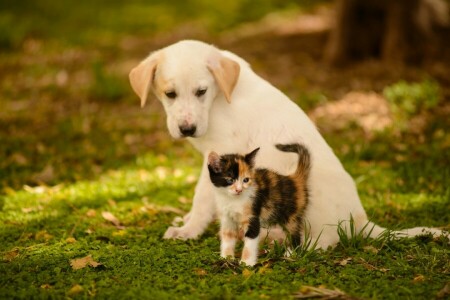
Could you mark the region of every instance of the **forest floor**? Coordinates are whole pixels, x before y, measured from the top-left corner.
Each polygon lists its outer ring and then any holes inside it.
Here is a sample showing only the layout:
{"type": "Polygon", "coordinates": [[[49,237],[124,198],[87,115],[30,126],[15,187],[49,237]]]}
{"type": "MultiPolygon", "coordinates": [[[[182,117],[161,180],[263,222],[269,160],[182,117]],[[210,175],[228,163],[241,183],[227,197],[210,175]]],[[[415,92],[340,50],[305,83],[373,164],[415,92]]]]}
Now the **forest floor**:
{"type": "Polygon", "coordinates": [[[450,228],[450,213],[450,58],[445,57],[415,66],[388,64],[376,60],[362,61],[338,69],[327,66],[322,60],[329,24],[320,12],[315,14],[304,14],[284,19],[275,16],[217,33],[207,32],[189,23],[149,36],[131,33],[105,35],[91,43],[66,43],[54,38],[26,38],[21,45],[0,53],[0,238],[0,295],[0,299],[81,297],[116,298],[270,298],[333,297],[340,299],[418,299],[445,298],[450,295],[450,251],[447,238],[424,236],[412,239],[393,240],[388,236],[373,241],[356,235],[351,239],[342,239],[335,249],[302,252],[291,258],[284,258],[282,246],[271,248],[265,245],[257,267],[249,268],[219,258],[218,224],[212,224],[201,238],[193,241],[163,240],[162,235],[174,218],[189,211],[202,159],[187,142],[171,140],[165,127],[165,118],[161,105],[153,100],[143,110],[128,84],[128,71],[151,51],[184,38],[198,38],[232,51],[249,61],[257,73],[283,91],[309,114],[357,184],[362,202],[372,221],[391,229],[424,226],[450,228]],[[393,91],[403,102],[390,101],[389,91],[393,91]],[[412,105],[413,109],[406,113],[401,110],[412,105]],[[440,101],[428,105],[434,96],[440,101]]]}

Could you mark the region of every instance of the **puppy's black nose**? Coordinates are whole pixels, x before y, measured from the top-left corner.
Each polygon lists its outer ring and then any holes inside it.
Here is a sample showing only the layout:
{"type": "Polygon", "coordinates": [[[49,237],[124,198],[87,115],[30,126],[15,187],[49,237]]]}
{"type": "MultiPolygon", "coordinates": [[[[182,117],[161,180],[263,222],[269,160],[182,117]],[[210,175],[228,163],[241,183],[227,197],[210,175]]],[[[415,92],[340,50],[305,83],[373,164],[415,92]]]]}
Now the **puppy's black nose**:
{"type": "Polygon", "coordinates": [[[196,131],[196,126],[194,125],[181,125],[183,126],[179,126],[180,131],[183,136],[186,137],[190,137],[194,136],[194,135],[196,131]]]}

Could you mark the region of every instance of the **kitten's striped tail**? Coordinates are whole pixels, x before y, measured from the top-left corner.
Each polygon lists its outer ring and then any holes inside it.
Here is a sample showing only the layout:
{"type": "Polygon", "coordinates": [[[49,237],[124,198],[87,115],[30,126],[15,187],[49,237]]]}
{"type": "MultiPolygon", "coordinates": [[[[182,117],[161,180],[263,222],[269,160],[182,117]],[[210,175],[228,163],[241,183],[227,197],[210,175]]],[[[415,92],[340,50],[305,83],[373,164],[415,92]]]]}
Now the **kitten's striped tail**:
{"type": "Polygon", "coordinates": [[[295,175],[300,176],[308,176],[311,166],[311,160],[309,150],[304,146],[300,144],[276,144],[275,147],[279,150],[285,152],[290,152],[297,153],[299,156],[298,164],[297,168],[295,172],[295,175]]]}

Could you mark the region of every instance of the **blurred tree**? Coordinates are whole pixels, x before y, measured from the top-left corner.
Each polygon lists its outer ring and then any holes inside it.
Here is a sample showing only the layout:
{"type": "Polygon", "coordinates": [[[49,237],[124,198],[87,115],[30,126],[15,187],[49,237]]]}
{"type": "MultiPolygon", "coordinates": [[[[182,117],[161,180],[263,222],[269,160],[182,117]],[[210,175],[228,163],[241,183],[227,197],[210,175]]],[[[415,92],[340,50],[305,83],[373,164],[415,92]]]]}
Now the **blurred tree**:
{"type": "Polygon", "coordinates": [[[370,57],[380,57],[385,60],[399,62],[418,62],[431,55],[439,42],[439,36],[437,32],[439,28],[448,25],[448,6],[444,0],[337,0],[336,23],[332,30],[325,53],[326,60],[331,64],[338,65],[354,60],[370,57]]]}

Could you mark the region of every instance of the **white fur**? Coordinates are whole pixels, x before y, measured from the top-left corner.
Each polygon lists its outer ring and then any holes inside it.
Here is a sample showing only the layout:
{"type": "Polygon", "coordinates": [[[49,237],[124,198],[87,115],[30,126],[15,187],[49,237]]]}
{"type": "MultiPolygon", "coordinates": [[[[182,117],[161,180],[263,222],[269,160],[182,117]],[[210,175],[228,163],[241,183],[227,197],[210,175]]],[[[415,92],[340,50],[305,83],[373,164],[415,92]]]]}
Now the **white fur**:
{"type": "Polygon", "coordinates": [[[250,257],[244,258],[244,256],[241,260],[242,263],[244,263],[249,266],[253,266],[256,264],[258,255],[259,247],[259,236],[256,236],[258,237],[252,239],[247,237],[245,237],[244,242],[244,246],[243,253],[248,252],[250,257]]]}
{"type": "MultiPolygon", "coordinates": [[[[212,184],[210,180],[206,162],[209,151],[215,151],[221,153],[247,153],[256,148],[262,147],[256,158],[256,166],[269,168],[287,176],[295,170],[297,158],[279,151],[272,145],[277,144],[301,143],[307,146],[311,154],[312,167],[309,179],[310,199],[305,218],[310,228],[310,236],[314,241],[320,237],[317,245],[323,249],[338,243],[337,224],[341,223],[348,228],[350,216],[354,219],[357,230],[361,230],[369,221],[357,193],[355,183],[306,114],[284,94],[253,72],[247,63],[236,55],[226,51],[221,51],[212,46],[197,41],[182,41],[158,51],[164,57],[157,63],[155,84],[152,89],[163,104],[167,114],[167,121],[170,134],[175,138],[181,137],[178,127],[183,122],[196,125],[198,129],[194,137],[187,138],[204,156],[205,160],[195,192],[192,209],[186,223],[181,227],[169,227],[163,238],[195,238],[202,234],[209,223],[213,220],[216,209],[212,184]],[[221,55],[238,63],[240,67],[239,78],[228,103],[206,66],[207,60],[221,55]],[[165,98],[162,89],[157,85],[159,76],[164,76],[180,96],[174,101],[165,98]],[[202,100],[193,97],[193,91],[200,86],[207,87],[208,91],[202,100]]],[[[367,235],[372,228],[371,236],[378,236],[384,229],[370,222],[365,230],[367,235]]],[[[407,231],[408,236],[420,234],[416,228],[407,231]]],[[[439,235],[439,230],[425,229],[439,235]]]]}

